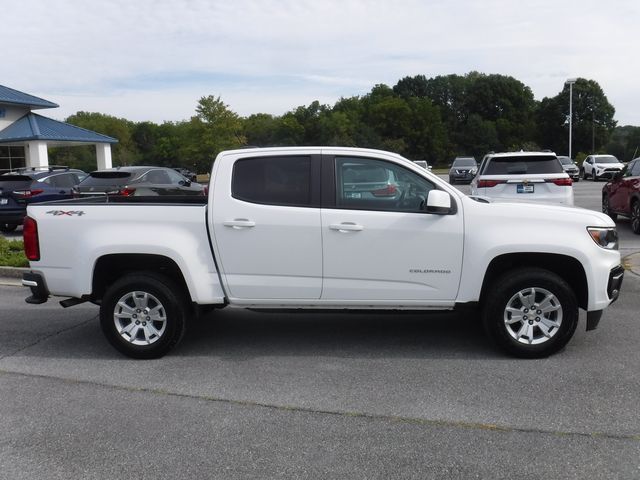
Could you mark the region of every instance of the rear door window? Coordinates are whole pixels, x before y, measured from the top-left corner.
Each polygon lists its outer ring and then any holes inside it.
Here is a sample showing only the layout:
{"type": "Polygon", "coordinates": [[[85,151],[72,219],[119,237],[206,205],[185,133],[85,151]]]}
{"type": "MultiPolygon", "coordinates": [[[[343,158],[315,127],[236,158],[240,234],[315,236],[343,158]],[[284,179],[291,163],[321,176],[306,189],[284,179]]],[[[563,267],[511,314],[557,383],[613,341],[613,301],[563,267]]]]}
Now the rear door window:
{"type": "Polygon", "coordinates": [[[241,159],[235,162],[232,175],[232,196],[237,199],[253,203],[272,205],[295,206],[307,207],[312,206],[312,160],[310,156],[276,156],[272,157],[258,157],[241,159]]]}

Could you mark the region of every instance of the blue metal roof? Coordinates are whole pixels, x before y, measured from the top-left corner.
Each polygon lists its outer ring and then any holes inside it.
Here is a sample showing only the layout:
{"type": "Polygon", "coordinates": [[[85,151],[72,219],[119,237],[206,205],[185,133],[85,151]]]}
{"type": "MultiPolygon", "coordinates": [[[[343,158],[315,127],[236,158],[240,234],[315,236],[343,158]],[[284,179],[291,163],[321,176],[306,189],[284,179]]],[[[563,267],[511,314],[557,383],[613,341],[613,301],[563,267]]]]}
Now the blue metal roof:
{"type": "Polygon", "coordinates": [[[0,85],[0,104],[7,104],[28,106],[32,109],[43,108],[54,108],[59,106],[59,105],[41,98],[18,91],[5,86],[0,85]]]}
{"type": "Polygon", "coordinates": [[[28,113],[12,124],[0,131],[0,144],[5,143],[36,140],[51,141],[73,142],[96,143],[118,143],[117,139],[85,129],[66,123],[58,121],[33,113],[28,113]]]}

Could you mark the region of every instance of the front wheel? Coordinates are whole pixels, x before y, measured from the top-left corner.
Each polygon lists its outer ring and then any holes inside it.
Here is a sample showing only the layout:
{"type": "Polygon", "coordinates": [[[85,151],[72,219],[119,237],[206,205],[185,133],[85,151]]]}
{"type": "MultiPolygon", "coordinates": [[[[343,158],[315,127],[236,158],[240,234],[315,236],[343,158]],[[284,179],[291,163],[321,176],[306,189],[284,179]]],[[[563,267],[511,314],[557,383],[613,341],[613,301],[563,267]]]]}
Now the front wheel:
{"type": "Polygon", "coordinates": [[[631,222],[631,227],[632,231],[636,234],[640,234],[640,201],[635,200],[631,207],[631,214],[630,218],[631,222]]]}
{"type": "Polygon", "coordinates": [[[591,177],[593,182],[597,182],[598,180],[598,178],[595,172],[592,172],[591,177]]]}
{"type": "Polygon", "coordinates": [[[608,195],[604,194],[602,198],[602,212],[607,215],[615,222],[617,218],[617,214],[612,212],[610,208],[609,199],[608,195]]]}
{"type": "Polygon", "coordinates": [[[488,336],[498,347],[514,356],[524,358],[539,358],[549,356],[564,347],[574,334],[578,321],[578,307],[574,292],[562,278],[550,271],[534,268],[523,268],[503,275],[494,282],[484,304],[483,313],[483,323],[488,336]]]}
{"type": "Polygon", "coordinates": [[[163,356],[181,340],[185,330],[185,301],[179,287],[167,277],[149,272],[125,275],[113,284],[104,295],[100,310],[100,321],[102,330],[110,344],[120,352],[130,357],[142,359],[157,358],[163,356]]]}
{"type": "Polygon", "coordinates": [[[582,179],[585,180],[589,177],[588,176],[585,169],[584,168],[581,172],[582,179]]]}

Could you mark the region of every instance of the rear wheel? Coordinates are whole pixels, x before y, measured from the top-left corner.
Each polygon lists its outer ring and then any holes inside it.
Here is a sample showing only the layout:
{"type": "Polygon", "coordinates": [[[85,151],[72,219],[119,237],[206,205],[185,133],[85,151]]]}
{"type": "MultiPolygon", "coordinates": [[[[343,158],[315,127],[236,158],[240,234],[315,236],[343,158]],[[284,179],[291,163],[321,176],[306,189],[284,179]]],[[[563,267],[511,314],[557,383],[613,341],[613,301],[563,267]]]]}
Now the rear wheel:
{"type": "Polygon", "coordinates": [[[182,290],[168,278],[161,275],[146,272],[126,275],[114,283],[104,295],[100,311],[100,321],[103,332],[111,345],[122,353],[133,358],[149,359],[163,356],[181,340],[185,330],[185,299],[181,294],[182,290]]]}
{"type": "Polygon", "coordinates": [[[615,222],[617,218],[617,214],[612,212],[610,208],[609,202],[609,198],[607,194],[604,194],[602,198],[602,212],[609,216],[615,222]]]}
{"type": "Polygon", "coordinates": [[[633,202],[631,208],[631,212],[630,219],[631,227],[632,231],[636,234],[640,234],[640,201],[637,200],[633,202]]]}
{"type": "Polygon", "coordinates": [[[0,232],[7,233],[13,232],[17,229],[18,225],[16,224],[0,223],[0,232]]]}
{"type": "Polygon", "coordinates": [[[489,338],[503,350],[515,356],[525,358],[537,358],[549,356],[564,347],[574,334],[578,321],[578,307],[575,295],[569,285],[557,275],[547,270],[532,268],[523,268],[503,275],[494,282],[484,304],[483,313],[483,323],[489,338]]]}

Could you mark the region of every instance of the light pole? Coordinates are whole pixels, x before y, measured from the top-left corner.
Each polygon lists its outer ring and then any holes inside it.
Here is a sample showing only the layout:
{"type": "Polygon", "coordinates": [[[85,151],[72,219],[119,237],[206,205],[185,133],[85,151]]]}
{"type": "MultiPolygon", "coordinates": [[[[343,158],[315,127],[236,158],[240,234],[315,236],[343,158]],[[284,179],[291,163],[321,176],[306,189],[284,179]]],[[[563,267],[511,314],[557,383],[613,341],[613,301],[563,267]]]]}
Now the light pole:
{"type": "Polygon", "coordinates": [[[573,84],[577,82],[577,78],[570,78],[565,81],[565,85],[569,85],[570,90],[569,109],[569,158],[573,161],[572,154],[572,90],[573,84]]]}

